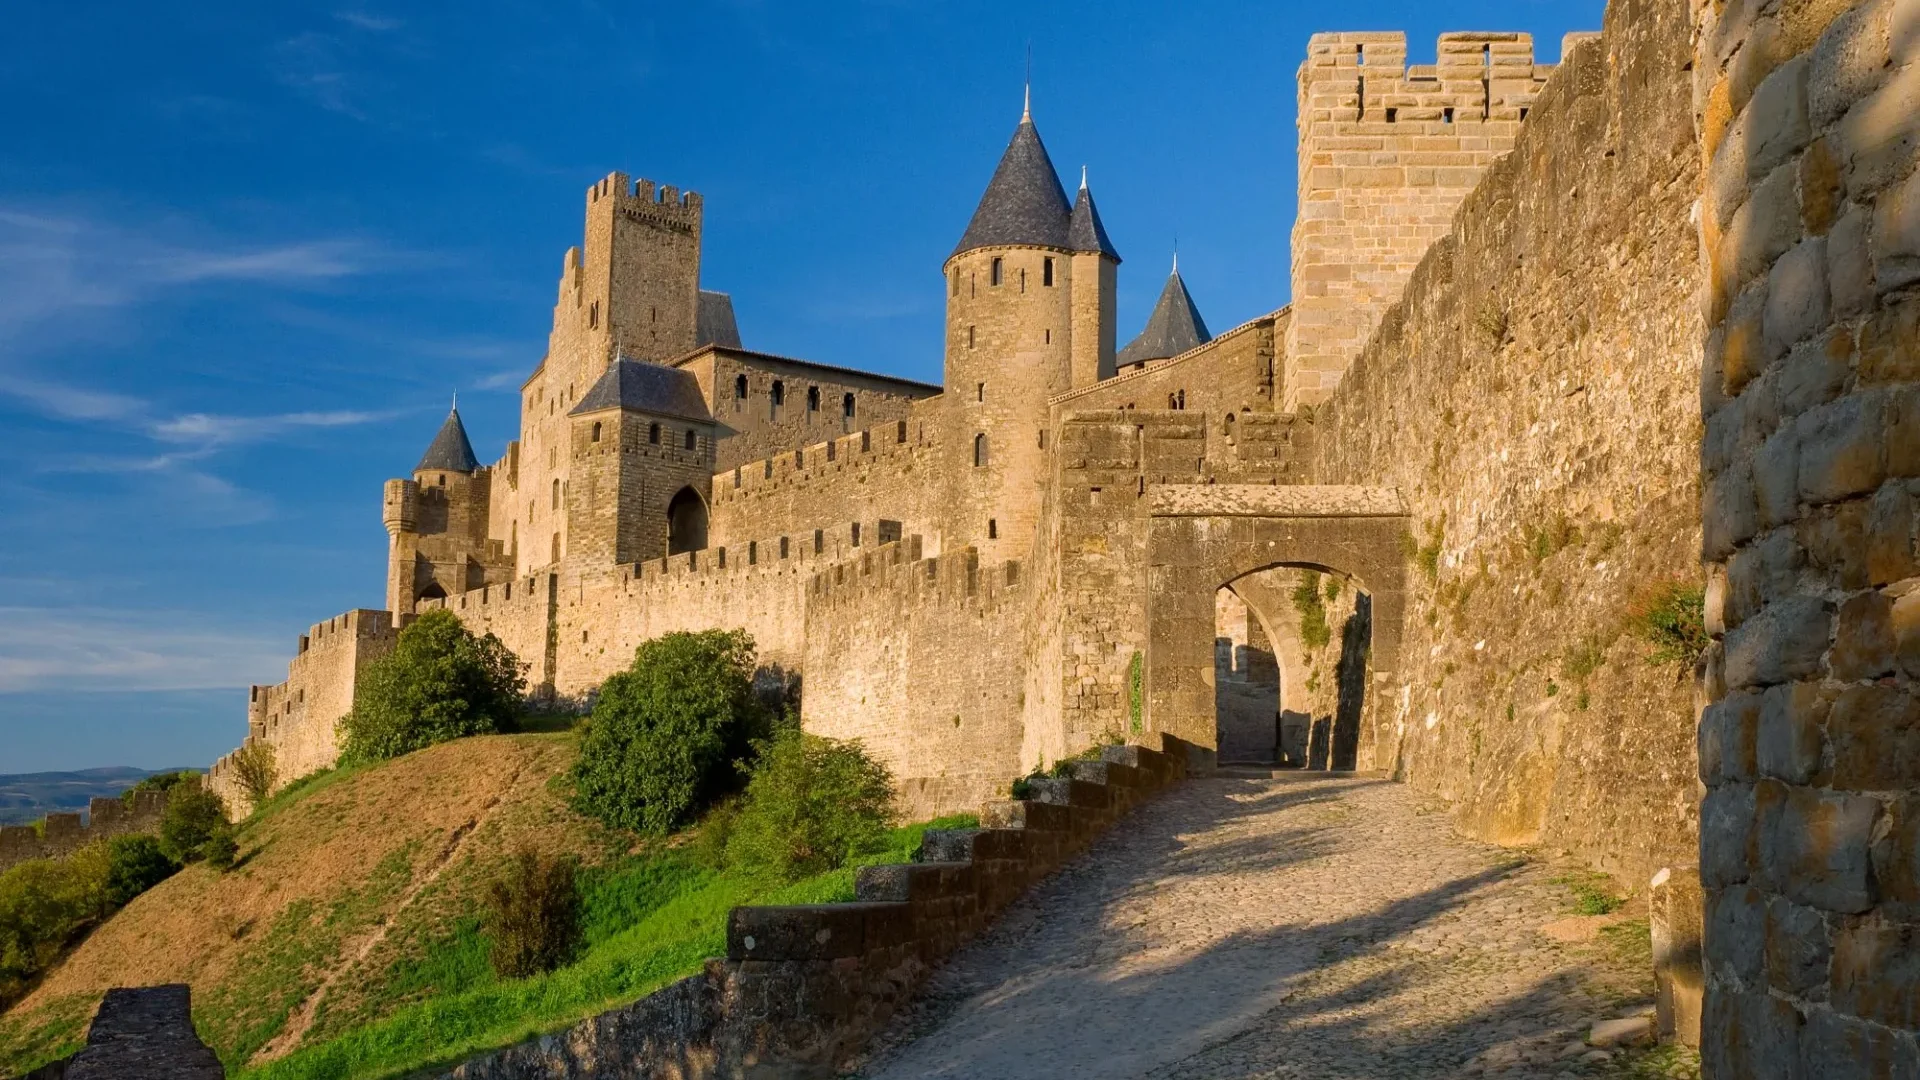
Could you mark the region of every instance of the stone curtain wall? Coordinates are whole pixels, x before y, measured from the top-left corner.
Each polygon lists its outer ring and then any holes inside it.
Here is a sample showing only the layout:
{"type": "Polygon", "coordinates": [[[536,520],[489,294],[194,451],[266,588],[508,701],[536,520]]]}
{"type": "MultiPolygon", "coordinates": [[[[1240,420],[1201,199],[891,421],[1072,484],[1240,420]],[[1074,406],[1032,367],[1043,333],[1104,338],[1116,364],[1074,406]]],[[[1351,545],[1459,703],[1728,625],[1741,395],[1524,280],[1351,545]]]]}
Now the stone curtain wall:
{"type": "Polygon", "coordinates": [[[920,558],[920,537],[881,547],[814,575],[807,586],[804,644],[803,722],[808,731],[831,737],[858,739],[894,772],[903,813],[918,818],[969,810],[1034,762],[1021,759],[1021,659],[1031,592],[1017,563],[983,566],[975,550],[965,549],[936,558],[920,558]]]}
{"type": "Polygon", "coordinates": [[[700,352],[691,359],[675,364],[693,372],[710,404],[719,431],[714,470],[717,474],[801,447],[868,429],[878,432],[914,415],[914,402],[940,393],[938,387],[761,354],[716,348],[700,352]],[[855,395],[855,414],[849,419],[844,412],[844,395],[855,395]],[[773,383],[781,383],[784,404],[776,407],[772,399],[773,383]],[[737,379],[743,375],[749,380],[745,399],[737,397],[737,379]],[[809,410],[809,389],[817,392],[818,410],[809,410]]]}
{"type": "Polygon", "coordinates": [[[1050,403],[1056,411],[1083,411],[1140,409],[1159,410],[1170,409],[1169,398],[1184,402],[1184,409],[1221,416],[1247,411],[1267,413],[1274,409],[1275,357],[1276,337],[1284,335],[1289,313],[1284,309],[1219,334],[1207,343],[1178,357],[1152,362],[1096,385],[1055,396],[1050,403]]]}
{"type": "Polygon", "coordinates": [[[32,826],[0,826],[0,871],[27,860],[60,857],[71,853],[93,842],[127,834],[157,830],[167,805],[167,793],[160,791],[140,791],[134,793],[131,806],[119,798],[91,798],[85,821],[78,812],[48,814],[39,829],[32,826]]]}
{"type": "Polygon", "coordinates": [[[1913,1076],[1920,1070],[1914,1039],[1920,1020],[1920,701],[1920,602],[1914,500],[1920,469],[1920,8],[1913,0],[1861,2],[1700,3],[1695,89],[1707,175],[1699,235],[1711,268],[1706,298],[1710,331],[1699,395],[1708,430],[1702,450],[1704,549],[1711,573],[1706,619],[1717,640],[1704,676],[1710,705],[1701,718],[1701,870],[1707,890],[1704,1066],[1711,1077],[1913,1076]]]}
{"type": "Polygon", "coordinates": [[[710,545],[744,549],[752,537],[776,543],[781,535],[788,537],[790,554],[803,547],[807,556],[841,559],[857,554],[851,526],[861,525],[861,543],[871,547],[882,520],[900,523],[903,535],[917,532],[936,544],[944,511],[937,498],[943,485],[941,448],[933,437],[939,427],[910,419],[902,440],[900,420],[741,464],[713,477],[710,545]],[[814,530],[821,531],[821,552],[814,553],[814,530]]]}
{"type": "Polygon", "coordinates": [[[1691,778],[1693,710],[1684,662],[1660,664],[1626,628],[1633,605],[1658,584],[1697,585],[1698,354],[1702,328],[1694,297],[1699,270],[1690,216],[1699,181],[1686,68],[1692,56],[1685,0],[1614,0],[1601,39],[1577,45],[1539,94],[1515,146],[1461,205],[1451,234],[1433,246],[1337,391],[1314,415],[1314,482],[1379,484],[1401,492],[1413,520],[1406,546],[1409,594],[1403,671],[1370,691],[1375,722],[1363,734],[1361,765],[1388,769],[1453,803],[1473,833],[1504,843],[1547,843],[1571,849],[1640,887],[1661,865],[1691,861],[1697,818],[1691,778]]]}

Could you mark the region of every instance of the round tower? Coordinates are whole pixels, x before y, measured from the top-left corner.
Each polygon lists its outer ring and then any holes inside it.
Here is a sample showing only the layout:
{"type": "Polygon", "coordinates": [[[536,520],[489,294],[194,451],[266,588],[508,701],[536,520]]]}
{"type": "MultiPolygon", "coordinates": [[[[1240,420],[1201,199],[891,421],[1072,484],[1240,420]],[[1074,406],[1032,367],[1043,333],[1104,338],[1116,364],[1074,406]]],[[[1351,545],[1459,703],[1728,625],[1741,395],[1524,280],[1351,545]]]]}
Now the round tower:
{"type": "MultiPolygon", "coordinates": [[[[942,539],[950,549],[974,544],[988,563],[1025,557],[1031,543],[1048,456],[1044,447],[1049,397],[1073,386],[1074,270],[1073,211],[1029,113],[1023,115],[963,235],[944,267],[946,297],[945,388],[949,495],[942,539]]],[[[1088,286],[1098,295],[1100,274],[1088,286]]]]}

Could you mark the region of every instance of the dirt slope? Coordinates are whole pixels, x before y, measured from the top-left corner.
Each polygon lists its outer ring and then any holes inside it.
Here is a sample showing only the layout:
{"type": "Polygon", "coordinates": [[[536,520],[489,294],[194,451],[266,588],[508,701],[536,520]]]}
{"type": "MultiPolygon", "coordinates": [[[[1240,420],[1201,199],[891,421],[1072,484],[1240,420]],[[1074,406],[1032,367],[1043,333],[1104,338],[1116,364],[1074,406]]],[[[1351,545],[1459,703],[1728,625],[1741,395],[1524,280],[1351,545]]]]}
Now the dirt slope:
{"type": "Polygon", "coordinates": [[[279,1055],[344,1024],[385,1014],[404,1000],[390,997],[377,975],[455,925],[497,862],[524,842],[598,861],[614,841],[595,826],[568,811],[548,783],[573,760],[574,741],[567,735],[519,735],[460,740],[320,783],[248,824],[240,836],[242,863],[226,875],[195,865],[143,895],[91,934],[29,997],[0,1018],[0,1075],[12,1074],[78,1040],[102,993],[109,987],[183,981],[193,987],[196,1025],[230,1067],[279,1055]]]}

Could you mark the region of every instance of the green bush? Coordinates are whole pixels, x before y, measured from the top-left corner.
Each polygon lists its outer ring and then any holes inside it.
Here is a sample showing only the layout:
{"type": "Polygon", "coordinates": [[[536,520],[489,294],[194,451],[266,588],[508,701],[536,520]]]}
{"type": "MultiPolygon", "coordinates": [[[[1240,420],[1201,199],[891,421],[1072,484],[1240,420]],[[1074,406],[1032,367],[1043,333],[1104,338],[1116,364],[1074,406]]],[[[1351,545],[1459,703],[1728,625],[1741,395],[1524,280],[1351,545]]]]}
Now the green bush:
{"type": "Polygon", "coordinates": [[[203,848],[218,830],[227,826],[225,808],[219,797],[201,783],[177,785],[171,792],[161,824],[159,844],[166,856],[177,863],[194,862],[204,857],[203,848]]]}
{"type": "Polygon", "coordinates": [[[94,843],[62,859],[28,860],[0,873],[0,1009],[14,1001],[81,930],[110,912],[108,845],[94,843]]]}
{"type": "Polygon", "coordinates": [[[270,743],[248,739],[231,757],[236,784],[248,799],[250,809],[259,807],[272,792],[278,778],[276,751],[270,743]]]}
{"type": "Polygon", "coordinates": [[[225,822],[215,828],[200,849],[201,857],[212,867],[223,872],[230,869],[235,865],[238,855],[238,843],[233,827],[225,822]]]}
{"type": "Polygon", "coordinates": [[[106,885],[108,902],[115,907],[122,906],[177,871],[179,864],[169,857],[156,837],[144,833],[113,837],[107,844],[108,868],[106,885]]]}
{"type": "Polygon", "coordinates": [[[1292,593],[1292,602],[1299,616],[1302,641],[1307,649],[1315,650],[1330,644],[1331,634],[1325,603],[1322,597],[1319,573],[1312,571],[1302,572],[1301,578],[1292,593]]]}
{"type": "Polygon", "coordinates": [[[144,777],[122,792],[121,798],[126,805],[132,806],[137,793],[145,791],[170,792],[174,787],[184,783],[200,781],[201,774],[192,770],[178,770],[158,773],[144,777]]]}
{"type": "Polygon", "coordinates": [[[340,722],[346,762],[385,760],[454,738],[515,731],[525,685],[523,666],[492,633],[476,638],[450,611],[430,611],[402,629],[393,651],[369,664],[358,681],[352,710],[340,722]]]}
{"type": "Polygon", "coordinates": [[[524,847],[514,854],[504,872],[489,884],[483,925],[489,939],[489,960],[496,974],[503,978],[524,978],[552,971],[570,961],[580,942],[580,897],[573,860],[524,847]]]}
{"type": "Polygon", "coordinates": [[[840,741],[786,729],[764,747],[727,843],[728,862],[751,876],[791,881],[838,868],[878,846],[891,824],[892,784],[887,768],[869,756],[857,741],[840,741]]]}
{"type": "Polygon", "coordinates": [[[668,634],[638,646],[633,666],[605,681],[582,734],[580,752],[573,770],[575,808],[613,826],[663,835],[692,822],[698,813],[739,786],[741,763],[772,727],[772,715],[754,691],[755,649],[752,638],[743,631],[668,634]]]}

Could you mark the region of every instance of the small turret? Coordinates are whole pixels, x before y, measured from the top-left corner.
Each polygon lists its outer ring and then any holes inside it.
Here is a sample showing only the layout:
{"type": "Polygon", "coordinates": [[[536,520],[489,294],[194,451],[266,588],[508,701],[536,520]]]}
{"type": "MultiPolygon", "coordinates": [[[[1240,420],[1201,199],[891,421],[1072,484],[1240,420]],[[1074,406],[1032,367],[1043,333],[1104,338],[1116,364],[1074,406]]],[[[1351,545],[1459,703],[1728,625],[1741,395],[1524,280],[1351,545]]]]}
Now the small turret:
{"type": "Polygon", "coordinates": [[[1071,249],[1071,385],[1077,389],[1115,375],[1115,298],[1118,266],[1121,260],[1106,232],[1087,182],[1086,170],[1083,165],[1080,185],[1069,218],[1068,242],[1071,249]]]}
{"type": "Polygon", "coordinates": [[[414,470],[416,474],[441,471],[471,474],[480,467],[458,411],[457,401],[414,470]]]}
{"type": "Polygon", "coordinates": [[[1142,333],[1120,352],[1117,363],[1123,367],[1176,356],[1211,340],[1211,336],[1179,272],[1176,253],[1170,275],[1142,333]]]}

